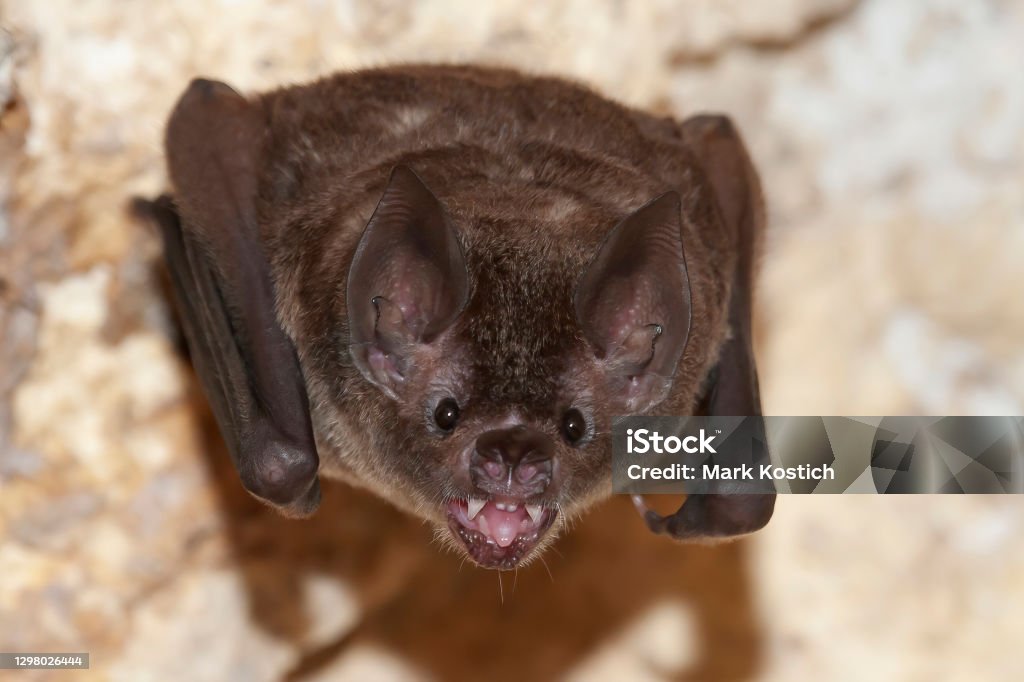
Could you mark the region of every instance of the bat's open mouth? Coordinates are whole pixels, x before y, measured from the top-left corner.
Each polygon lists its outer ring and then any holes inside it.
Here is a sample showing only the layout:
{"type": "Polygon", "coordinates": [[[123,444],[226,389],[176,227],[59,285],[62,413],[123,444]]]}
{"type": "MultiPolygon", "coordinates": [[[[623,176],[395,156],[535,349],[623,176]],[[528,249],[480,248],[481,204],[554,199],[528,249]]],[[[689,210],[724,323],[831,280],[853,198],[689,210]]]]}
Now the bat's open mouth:
{"type": "Polygon", "coordinates": [[[526,505],[523,501],[509,498],[494,497],[485,501],[481,499],[454,500],[447,505],[448,524],[451,531],[462,543],[473,560],[482,567],[504,570],[512,569],[536,547],[553,523],[558,513],[555,509],[538,505],[526,505]]]}

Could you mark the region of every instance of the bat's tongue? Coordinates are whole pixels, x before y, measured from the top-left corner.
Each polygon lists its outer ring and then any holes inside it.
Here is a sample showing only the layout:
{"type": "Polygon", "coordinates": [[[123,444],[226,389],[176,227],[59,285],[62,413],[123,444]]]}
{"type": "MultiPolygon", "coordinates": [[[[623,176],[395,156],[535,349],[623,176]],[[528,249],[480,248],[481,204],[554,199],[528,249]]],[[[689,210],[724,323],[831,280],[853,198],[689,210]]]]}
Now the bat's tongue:
{"type": "Polygon", "coordinates": [[[532,521],[523,505],[516,506],[514,511],[507,510],[514,507],[506,506],[505,510],[499,509],[494,501],[488,501],[480,511],[475,520],[480,532],[492,540],[501,547],[507,547],[512,544],[518,534],[532,528],[532,521]]]}

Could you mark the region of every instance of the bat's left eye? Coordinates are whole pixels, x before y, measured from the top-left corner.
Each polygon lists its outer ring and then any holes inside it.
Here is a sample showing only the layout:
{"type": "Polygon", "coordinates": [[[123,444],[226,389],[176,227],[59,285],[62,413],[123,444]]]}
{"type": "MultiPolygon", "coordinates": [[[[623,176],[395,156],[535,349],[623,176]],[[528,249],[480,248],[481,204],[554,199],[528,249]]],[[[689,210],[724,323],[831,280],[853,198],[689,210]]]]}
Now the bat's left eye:
{"type": "Polygon", "coordinates": [[[577,409],[574,408],[567,411],[563,416],[562,431],[564,437],[571,445],[576,443],[586,434],[586,423],[583,414],[577,409]]]}
{"type": "Polygon", "coordinates": [[[446,432],[451,431],[455,426],[459,417],[459,407],[456,401],[451,398],[445,398],[439,402],[434,412],[434,418],[435,422],[440,429],[446,432]]]}

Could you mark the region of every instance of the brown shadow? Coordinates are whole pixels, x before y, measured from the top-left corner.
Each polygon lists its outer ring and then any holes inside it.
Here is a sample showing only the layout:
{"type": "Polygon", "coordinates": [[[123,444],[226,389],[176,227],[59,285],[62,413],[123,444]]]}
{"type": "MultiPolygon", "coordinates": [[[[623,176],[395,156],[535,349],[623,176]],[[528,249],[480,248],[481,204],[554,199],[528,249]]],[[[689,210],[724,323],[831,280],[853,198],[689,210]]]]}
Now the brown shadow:
{"type": "Polygon", "coordinates": [[[665,679],[695,680],[750,679],[759,668],[761,645],[756,616],[753,612],[742,544],[715,548],[678,546],[649,534],[628,504],[603,504],[546,557],[547,568],[536,564],[521,570],[518,576],[505,575],[501,596],[496,573],[460,566],[460,558],[438,554],[430,558],[391,601],[369,615],[357,634],[344,640],[368,642],[400,654],[402,658],[442,680],[482,678],[491,680],[558,679],[640,618],[647,610],[665,600],[682,601],[693,609],[700,645],[697,660],[684,671],[663,671],[665,679]]]}
{"type": "Polygon", "coordinates": [[[252,617],[267,632],[298,645],[304,656],[285,679],[298,681],[312,677],[338,661],[353,644],[370,644],[384,649],[436,680],[557,680],[641,618],[647,610],[668,600],[688,605],[696,625],[697,659],[683,671],[663,671],[665,680],[740,680],[753,678],[760,667],[763,646],[758,617],[753,608],[747,551],[743,542],[714,546],[681,545],[648,532],[626,498],[616,498],[592,511],[545,555],[545,561],[520,570],[517,576],[503,573],[503,596],[499,589],[497,573],[470,566],[432,541],[432,529],[369,494],[339,483],[325,482],[322,507],[310,520],[289,520],[257,502],[242,489],[208,410],[206,414],[208,453],[237,563],[247,583],[252,617]],[[306,639],[310,624],[302,606],[302,580],[310,573],[333,576],[357,594],[364,614],[359,625],[333,642],[310,644],[306,639]]]}

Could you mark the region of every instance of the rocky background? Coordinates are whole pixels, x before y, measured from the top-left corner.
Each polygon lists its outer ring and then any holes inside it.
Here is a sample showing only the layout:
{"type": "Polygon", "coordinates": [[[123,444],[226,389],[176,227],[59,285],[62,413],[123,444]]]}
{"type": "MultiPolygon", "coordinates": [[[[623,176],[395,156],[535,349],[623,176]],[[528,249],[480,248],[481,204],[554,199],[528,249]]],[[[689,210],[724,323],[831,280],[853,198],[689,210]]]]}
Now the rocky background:
{"type": "Polygon", "coordinates": [[[173,3],[64,0],[0,0],[0,642],[0,651],[91,651],[88,673],[9,673],[9,679],[195,680],[348,680],[491,679],[1024,680],[1024,501],[1010,498],[784,498],[769,529],[744,542],[711,548],[678,546],[648,535],[627,503],[615,499],[594,513],[541,564],[505,577],[463,566],[432,544],[429,530],[377,501],[338,485],[325,485],[325,503],[314,519],[297,523],[276,517],[241,492],[181,349],[164,293],[157,239],[126,210],[131,195],[153,195],[164,186],[160,144],[164,117],[190,77],[203,73],[250,91],[350,68],[407,60],[473,60],[570,75],[626,102],[681,116],[706,109],[728,111],[742,126],[763,176],[771,208],[771,229],[759,292],[758,351],[767,414],[1021,414],[1024,406],[1024,5],[1020,0],[741,0],[413,2],[185,0],[173,3]]]}

